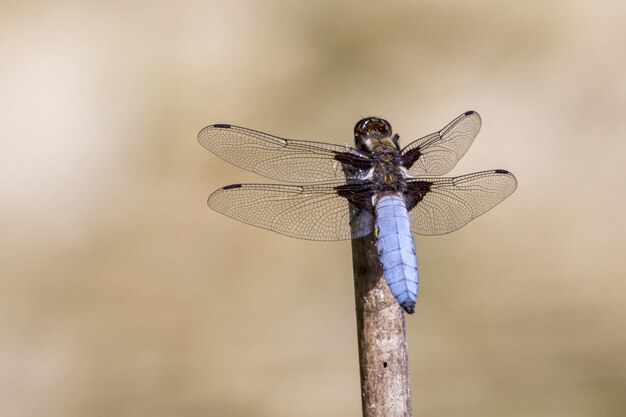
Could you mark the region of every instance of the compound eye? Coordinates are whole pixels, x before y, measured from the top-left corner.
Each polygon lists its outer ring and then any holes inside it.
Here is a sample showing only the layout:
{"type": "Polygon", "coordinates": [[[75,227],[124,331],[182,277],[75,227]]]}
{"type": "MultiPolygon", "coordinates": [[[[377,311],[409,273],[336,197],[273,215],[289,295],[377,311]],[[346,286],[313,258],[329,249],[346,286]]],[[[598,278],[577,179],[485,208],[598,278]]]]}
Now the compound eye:
{"type": "Polygon", "coordinates": [[[355,126],[354,130],[354,134],[360,136],[366,135],[368,132],[368,127],[370,119],[366,118],[367,119],[361,119],[355,126]]]}
{"type": "Polygon", "coordinates": [[[370,117],[359,120],[355,126],[354,131],[355,135],[364,136],[366,135],[376,137],[386,137],[390,136],[392,132],[391,126],[386,120],[378,118],[370,117]]]}
{"type": "Polygon", "coordinates": [[[376,119],[374,120],[373,120],[370,127],[371,131],[377,133],[382,136],[385,137],[390,136],[391,132],[391,127],[389,123],[385,120],[381,119],[376,119]]]}
{"type": "Polygon", "coordinates": [[[368,133],[369,133],[378,137],[388,137],[391,133],[391,127],[389,123],[385,120],[381,119],[371,119],[368,125],[368,133]]]}

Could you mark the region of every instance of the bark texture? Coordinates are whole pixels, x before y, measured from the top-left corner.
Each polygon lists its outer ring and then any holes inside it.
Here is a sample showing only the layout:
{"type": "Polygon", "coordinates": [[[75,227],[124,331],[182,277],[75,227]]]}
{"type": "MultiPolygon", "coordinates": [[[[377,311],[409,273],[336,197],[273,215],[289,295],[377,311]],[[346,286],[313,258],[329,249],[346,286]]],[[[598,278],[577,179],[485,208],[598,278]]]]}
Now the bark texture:
{"type": "Polygon", "coordinates": [[[353,265],[355,287],[358,341],[363,417],[410,417],[412,413],[411,406],[407,343],[404,312],[390,291],[383,275],[375,245],[375,236],[371,235],[352,241],[353,265]]]}

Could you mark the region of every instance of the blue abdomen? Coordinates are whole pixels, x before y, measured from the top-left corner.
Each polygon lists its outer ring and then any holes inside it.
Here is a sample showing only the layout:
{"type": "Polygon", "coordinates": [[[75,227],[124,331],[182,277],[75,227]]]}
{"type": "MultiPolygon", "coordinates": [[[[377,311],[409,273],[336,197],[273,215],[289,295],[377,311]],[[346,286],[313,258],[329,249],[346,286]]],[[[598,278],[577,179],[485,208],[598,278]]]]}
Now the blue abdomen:
{"type": "Polygon", "coordinates": [[[416,254],[405,202],[398,192],[381,197],[376,203],[376,225],[378,229],[377,244],[377,249],[384,275],[392,293],[403,308],[409,313],[413,313],[418,290],[418,279],[416,254]]]}

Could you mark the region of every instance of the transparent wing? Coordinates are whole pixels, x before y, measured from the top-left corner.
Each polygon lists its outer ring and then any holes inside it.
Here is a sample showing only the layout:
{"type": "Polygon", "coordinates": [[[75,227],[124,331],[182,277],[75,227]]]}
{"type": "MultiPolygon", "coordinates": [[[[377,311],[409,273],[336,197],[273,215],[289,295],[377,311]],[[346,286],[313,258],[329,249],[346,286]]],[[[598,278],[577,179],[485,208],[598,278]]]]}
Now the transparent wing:
{"type": "Polygon", "coordinates": [[[455,119],[440,131],[416,140],[405,147],[402,151],[403,164],[413,176],[431,175],[435,176],[442,175],[450,171],[469,148],[481,127],[481,120],[479,114],[473,111],[468,111],[455,119]]]}
{"type": "Polygon", "coordinates": [[[439,235],[451,232],[463,226],[473,219],[483,214],[498,204],[516,190],[517,182],[513,174],[504,170],[492,170],[460,176],[453,178],[424,178],[408,181],[406,195],[413,233],[421,235],[439,235]]]}
{"type": "Polygon", "coordinates": [[[237,166],[269,178],[282,181],[305,183],[337,180],[347,178],[358,178],[360,173],[371,166],[371,159],[353,148],[325,143],[285,139],[253,130],[225,124],[218,124],[205,127],[198,133],[198,140],[201,145],[221,158],[237,166]]]}
{"type": "Polygon", "coordinates": [[[351,239],[365,236],[371,232],[373,222],[369,186],[365,184],[345,184],[345,182],[336,182],[323,184],[298,186],[262,184],[235,184],[224,187],[214,192],[208,199],[208,205],[213,209],[227,216],[248,224],[300,239],[327,241],[351,239]],[[362,207],[351,219],[349,207],[350,201],[362,207]]]}

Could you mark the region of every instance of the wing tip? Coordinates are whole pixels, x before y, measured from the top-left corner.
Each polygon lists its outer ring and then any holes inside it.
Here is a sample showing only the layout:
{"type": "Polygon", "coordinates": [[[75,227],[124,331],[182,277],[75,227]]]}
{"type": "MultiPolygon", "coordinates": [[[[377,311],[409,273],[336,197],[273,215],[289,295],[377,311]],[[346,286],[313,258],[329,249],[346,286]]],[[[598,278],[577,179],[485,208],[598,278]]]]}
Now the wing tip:
{"type": "Polygon", "coordinates": [[[228,215],[228,214],[223,212],[218,206],[219,202],[223,195],[222,191],[241,188],[243,187],[243,184],[231,184],[219,188],[209,195],[207,201],[207,205],[213,209],[221,213],[228,215]]]}
{"type": "Polygon", "coordinates": [[[477,134],[480,129],[482,125],[482,119],[478,112],[477,112],[473,110],[469,110],[463,114],[463,117],[467,118],[469,117],[473,117],[478,125],[478,127],[476,133],[477,134]]]}
{"type": "Polygon", "coordinates": [[[517,187],[517,180],[514,174],[511,172],[507,170],[503,169],[495,169],[493,172],[496,174],[502,175],[508,177],[513,183],[513,188],[511,192],[512,193],[517,187]]]}
{"type": "Polygon", "coordinates": [[[197,138],[200,143],[204,145],[203,141],[207,139],[203,136],[207,133],[206,132],[212,129],[229,129],[233,127],[232,125],[228,124],[212,124],[214,125],[209,125],[201,129],[198,133],[197,138]]]}

